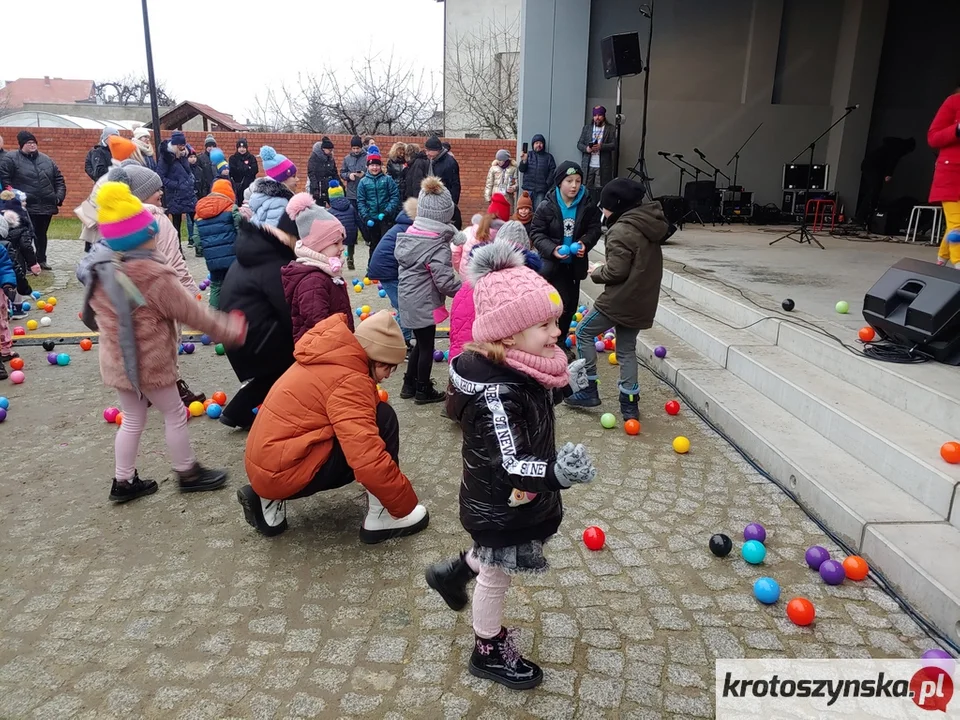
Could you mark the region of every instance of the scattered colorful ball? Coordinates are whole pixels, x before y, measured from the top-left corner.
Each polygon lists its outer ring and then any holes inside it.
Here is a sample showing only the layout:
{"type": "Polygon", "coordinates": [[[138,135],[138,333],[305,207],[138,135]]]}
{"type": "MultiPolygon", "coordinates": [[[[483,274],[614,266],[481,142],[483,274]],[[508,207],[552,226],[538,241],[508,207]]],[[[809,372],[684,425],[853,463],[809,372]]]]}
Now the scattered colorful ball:
{"type": "Polygon", "coordinates": [[[839,585],[843,583],[846,575],[843,565],[838,561],[830,559],[825,561],[820,565],[819,572],[823,580],[830,585],[839,585]]]}
{"type": "Polygon", "coordinates": [[[53,340],[46,339],[42,342],[42,346],[45,351],[51,351],[55,349],[55,344],[53,340]]]}
{"type": "Polygon", "coordinates": [[[16,336],[24,336],[26,333],[25,329],[21,326],[15,326],[13,329],[13,335],[16,336]]]}
{"type": "Polygon", "coordinates": [[[46,327],[50,326],[52,323],[52,319],[49,317],[42,317],[39,322],[40,325],[46,327]]]}
{"type": "Polygon", "coordinates": [[[805,554],[805,560],[808,566],[814,570],[819,570],[821,566],[825,561],[830,560],[830,555],[826,548],[819,546],[813,546],[808,548],[805,554]]]}
{"type": "Polygon", "coordinates": [[[121,411],[116,416],[114,421],[117,426],[122,426],[124,415],[121,411]]]}
{"type": "Polygon", "coordinates": [[[615,354],[611,354],[608,356],[608,360],[609,364],[614,366],[618,365],[618,360],[616,355],[615,354]]]}
{"type": "Polygon", "coordinates": [[[224,356],[226,351],[225,347],[222,343],[218,343],[215,347],[215,351],[217,355],[224,356]]]}
{"type": "Polygon", "coordinates": [[[638,435],[641,431],[641,425],[639,421],[635,419],[627,419],[624,424],[624,428],[625,432],[629,435],[634,436],[638,435]]]}
{"type": "Polygon", "coordinates": [[[0,408],[0,423],[4,422],[7,417],[7,411],[6,409],[0,408]]]}
{"type": "Polygon", "coordinates": [[[724,534],[721,533],[712,535],[709,541],[709,548],[712,554],[718,557],[726,557],[731,551],[733,546],[730,538],[724,534]]]}
{"type": "Polygon", "coordinates": [[[46,302],[42,300],[38,300],[38,301],[36,305],[38,310],[44,310],[46,307],[46,302]]]}
{"type": "Polygon", "coordinates": [[[664,408],[667,414],[674,416],[679,413],[681,408],[680,403],[676,400],[671,400],[666,403],[665,404],[664,408]]]}
{"type": "Polygon", "coordinates": [[[209,418],[216,419],[220,417],[222,413],[222,406],[216,403],[212,403],[206,407],[206,413],[209,418]]]}
{"type": "Polygon", "coordinates": [[[28,312],[30,311],[32,306],[29,302],[23,302],[22,304],[21,302],[21,307],[24,312],[28,312]]]}
{"type": "Polygon", "coordinates": [[[383,298],[387,297],[387,293],[384,289],[380,289],[378,292],[379,297],[383,298]]]}
{"type": "Polygon", "coordinates": [[[846,577],[854,581],[862,581],[869,575],[869,565],[861,556],[849,556],[842,562],[846,577]]]}
{"type": "Polygon", "coordinates": [[[435,362],[442,362],[444,358],[443,351],[441,350],[435,350],[433,354],[433,358],[435,362]]]}
{"type": "Polygon", "coordinates": [[[765,546],[761,543],[755,540],[749,540],[743,544],[741,551],[741,555],[746,562],[753,565],[761,564],[764,560],[767,552],[765,546]]]}
{"type": "Polygon", "coordinates": [[[654,355],[658,358],[665,358],[667,355],[667,349],[663,346],[657,346],[654,350],[654,355]]]}
{"type": "MultiPolygon", "coordinates": [[[[34,319],[29,319],[26,324],[26,329],[29,331],[35,331],[38,327],[38,322],[34,319]]],[[[46,317],[42,319],[47,319],[46,317]]]]}
{"type": "Polygon", "coordinates": [[[780,596],[780,589],[779,585],[773,578],[767,577],[760,577],[754,583],[753,588],[754,594],[757,600],[762,603],[768,605],[776,603],[780,596]]]}
{"type": "Polygon", "coordinates": [[[92,349],[93,345],[92,340],[88,338],[85,338],[80,341],[79,345],[82,351],[88,351],[92,349]]]}
{"type": "Polygon", "coordinates": [[[786,613],[789,619],[795,624],[802,627],[808,626],[814,622],[815,616],[815,609],[812,603],[806,598],[799,597],[790,600],[787,604],[786,609],[786,613]]]}
{"type": "Polygon", "coordinates": [[[956,464],[960,463],[960,443],[952,441],[944,443],[941,447],[940,452],[942,459],[951,464],[956,464]]]}
{"type": "Polygon", "coordinates": [[[213,402],[222,406],[225,406],[227,402],[227,395],[222,391],[217,391],[213,393],[212,398],[213,402]]]}
{"type": "Polygon", "coordinates": [[[358,284],[354,286],[354,290],[357,294],[358,293],[362,292],[363,288],[363,284],[358,284]]]}
{"type": "Polygon", "coordinates": [[[389,393],[381,387],[378,391],[378,397],[381,402],[388,402],[389,398],[389,393]]]}
{"type": "Polygon", "coordinates": [[[71,359],[70,355],[66,353],[59,353],[56,358],[57,365],[61,366],[65,366],[69,364],[71,359]]]}
{"type": "Polygon", "coordinates": [[[49,364],[53,365],[57,365],[57,360],[58,354],[54,352],[49,352],[46,357],[49,364]]]}
{"type": "Polygon", "coordinates": [[[25,379],[25,374],[21,371],[17,370],[10,373],[9,377],[10,381],[14,384],[22,384],[25,379]]]}
{"type": "Polygon", "coordinates": [[[678,436],[673,441],[672,446],[675,452],[679,454],[686,454],[690,449],[691,445],[689,439],[683,436],[678,436]]]}
{"type": "Polygon", "coordinates": [[[750,523],[744,528],[743,535],[745,540],[756,540],[762,543],[764,543],[766,539],[766,532],[764,527],[758,523],[750,523]]]}
{"type": "Polygon", "coordinates": [[[5,409],[3,410],[9,409],[9,405],[10,405],[8,397],[0,396],[0,408],[5,409]]]}
{"type": "Polygon", "coordinates": [[[106,422],[110,424],[114,424],[117,416],[120,412],[119,408],[113,407],[107,407],[103,412],[103,417],[106,422]]]}
{"type": "Polygon", "coordinates": [[[600,419],[601,426],[606,429],[611,429],[616,427],[617,423],[616,417],[611,413],[604,413],[600,419]]]}
{"type": "Polygon", "coordinates": [[[184,352],[187,354],[192,354],[195,350],[195,345],[192,343],[187,342],[183,346],[184,352]]]}
{"type": "Polygon", "coordinates": [[[198,417],[204,413],[203,403],[198,401],[194,401],[189,404],[188,408],[190,415],[194,417],[198,417]]]}
{"type": "Polygon", "coordinates": [[[10,366],[12,370],[22,370],[24,367],[24,360],[19,357],[15,357],[10,360],[10,366]]]}
{"type": "Polygon", "coordinates": [[[835,309],[838,314],[847,314],[849,311],[849,302],[840,300],[836,304],[835,309]]]}
{"type": "Polygon", "coordinates": [[[204,334],[200,336],[200,340],[201,344],[205,346],[210,345],[212,341],[208,334],[204,334]]]}
{"type": "Polygon", "coordinates": [[[56,297],[51,296],[49,297],[48,297],[46,301],[47,305],[54,306],[56,306],[57,302],[58,302],[56,297]]]}
{"type": "Polygon", "coordinates": [[[784,310],[790,312],[795,308],[795,303],[792,299],[788,298],[782,301],[781,305],[784,310]]]}
{"type": "Polygon", "coordinates": [[[587,548],[593,551],[599,551],[604,547],[605,541],[605,533],[600,527],[594,526],[588,526],[583,533],[583,541],[587,548]]]}
{"type": "Polygon", "coordinates": [[[876,333],[874,329],[869,326],[865,326],[858,331],[858,336],[861,341],[865,342],[870,342],[875,339],[876,333]]]}
{"type": "Polygon", "coordinates": [[[54,308],[53,304],[47,303],[44,308],[44,312],[48,313],[52,313],[54,309],[54,308]]]}
{"type": "Polygon", "coordinates": [[[602,352],[605,350],[605,346],[603,341],[599,340],[597,340],[594,345],[597,352],[602,352]]]}
{"type": "Polygon", "coordinates": [[[372,282],[370,278],[368,277],[364,277],[363,279],[363,283],[365,286],[369,286],[372,282]]]}
{"type": "Polygon", "coordinates": [[[35,300],[39,300],[41,297],[41,292],[36,290],[31,293],[31,295],[35,300]]]}

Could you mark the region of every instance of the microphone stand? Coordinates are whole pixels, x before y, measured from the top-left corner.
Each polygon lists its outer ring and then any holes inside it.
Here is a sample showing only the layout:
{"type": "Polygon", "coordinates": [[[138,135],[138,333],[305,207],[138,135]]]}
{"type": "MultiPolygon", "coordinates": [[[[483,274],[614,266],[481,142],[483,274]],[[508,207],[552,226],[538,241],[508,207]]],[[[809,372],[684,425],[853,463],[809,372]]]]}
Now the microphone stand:
{"type": "MultiPolygon", "coordinates": [[[[714,192],[722,192],[718,187],[718,176],[722,176],[726,178],[729,186],[730,182],[730,177],[723,172],[709,161],[704,154],[698,149],[694,147],[694,152],[698,155],[701,160],[714,170],[713,176],[715,185],[714,192]]],[[[725,223],[729,224],[729,220],[723,216],[723,199],[721,194],[720,197],[719,209],[716,204],[713,205],[714,215],[714,225],[718,215],[721,227],[725,223]]]]}
{"type": "Polygon", "coordinates": [[[747,138],[726,165],[728,168],[731,162],[735,163],[732,185],[737,186],[738,166],[741,152],[752,139],[763,125],[762,121],[747,138]]]}
{"type": "MultiPolygon", "coordinates": [[[[683,166],[674,161],[671,157],[670,153],[660,151],[657,154],[680,171],[678,193],[679,198],[680,198],[682,202],[683,193],[684,175],[689,173],[683,166]]],[[[686,216],[684,215],[678,220],[677,227],[682,230],[684,222],[686,216]]]]}
{"type": "MultiPolygon", "coordinates": [[[[799,152],[789,163],[793,164],[804,152],[809,151],[809,157],[807,175],[804,191],[804,199],[807,203],[812,181],[812,170],[814,159],[816,143],[829,133],[832,129],[845,119],[855,110],[859,108],[859,103],[846,108],[845,113],[835,121],[806,147],[799,152]]],[[[784,235],[769,243],[771,246],[784,239],[789,238],[800,244],[805,242],[809,244],[816,243],[821,250],[825,248],[807,228],[807,214],[805,205],[800,225],[788,234],[784,235]],[[798,238],[793,238],[793,234],[799,234],[798,238]]]]}
{"type": "Polygon", "coordinates": [[[696,205],[685,214],[684,218],[693,214],[695,220],[705,227],[704,221],[698,211],[699,205],[698,195],[699,189],[699,175],[708,173],[697,166],[685,160],[682,154],[675,153],[674,156],[678,160],[694,170],[694,178],[695,188],[694,193],[696,205]]]}

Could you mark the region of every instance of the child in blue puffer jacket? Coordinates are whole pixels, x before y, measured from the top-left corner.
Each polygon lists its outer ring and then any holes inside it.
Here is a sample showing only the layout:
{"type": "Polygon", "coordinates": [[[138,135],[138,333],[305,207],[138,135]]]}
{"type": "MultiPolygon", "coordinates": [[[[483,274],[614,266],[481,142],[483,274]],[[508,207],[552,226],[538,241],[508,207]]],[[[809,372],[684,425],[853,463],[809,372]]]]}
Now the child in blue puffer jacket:
{"type": "Polygon", "coordinates": [[[220,288],[229,268],[235,259],[235,243],[241,216],[237,207],[232,185],[229,180],[221,178],[214,182],[210,193],[197,203],[194,226],[194,243],[201,251],[210,274],[211,286],[209,303],[214,308],[218,308],[220,288]]]}

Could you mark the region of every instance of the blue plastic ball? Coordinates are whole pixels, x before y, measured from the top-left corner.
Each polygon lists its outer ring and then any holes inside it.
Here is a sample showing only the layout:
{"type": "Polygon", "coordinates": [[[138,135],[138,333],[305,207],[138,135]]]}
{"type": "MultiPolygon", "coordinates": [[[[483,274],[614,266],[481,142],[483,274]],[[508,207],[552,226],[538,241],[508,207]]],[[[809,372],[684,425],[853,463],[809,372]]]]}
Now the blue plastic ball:
{"type": "Polygon", "coordinates": [[[207,407],[206,412],[207,416],[213,419],[216,419],[220,417],[222,413],[222,408],[218,403],[212,403],[207,407]]]}
{"type": "Polygon", "coordinates": [[[570,324],[570,331],[574,331],[577,327],[578,325],[577,321],[571,321],[570,324]]]}
{"type": "Polygon", "coordinates": [[[32,297],[36,300],[41,298],[41,292],[36,290],[31,293],[32,297]]]}
{"type": "Polygon", "coordinates": [[[388,295],[384,289],[380,289],[378,293],[379,297],[384,298],[388,295]]]}
{"type": "Polygon", "coordinates": [[[23,302],[22,305],[22,309],[25,313],[30,311],[32,306],[31,306],[29,302],[23,302]]]}
{"type": "Polygon", "coordinates": [[[360,317],[362,314],[362,310],[361,308],[357,308],[355,311],[357,317],[360,317]]]}
{"type": "Polygon", "coordinates": [[[258,407],[254,407],[251,412],[255,415],[259,414],[258,413],[259,408],[258,407]]]}
{"type": "Polygon", "coordinates": [[[571,253],[571,246],[567,245],[562,245],[557,249],[557,254],[562,258],[568,257],[571,253]]]}
{"type": "Polygon", "coordinates": [[[184,344],[181,343],[178,348],[178,355],[180,355],[184,354],[185,350],[184,348],[184,344]]]}
{"type": "Polygon", "coordinates": [[[355,286],[359,284],[361,284],[362,281],[357,278],[353,278],[352,280],[352,284],[355,286]]]}
{"type": "Polygon", "coordinates": [[[210,345],[212,341],[211,339],[208,335],[204,334],[202,334],[200,340],[201,344],[205,346],[210,345]]]}
{"type": "Polygon", "coordinates": [[[69,354],[61,353],[56,356],[56,361],[59,366],[65,366],[69,364],[71,359],[69,354]]]}
{"type": "Polygon", "coordinates": [[[370,219],[372,220],[368,220],[366,224],[367,224],[368,227],[373,227],[375,223],[374,220],[370,219]]]}
{"type": "Polygon", "coordinates": [[[0,409],[4,409],[5,410],[9,409],[9,405],[10,405],[9,401],[7,397],[0,397],[0,409]]]}
{"type": "Polygon", "coordinates": [[[743,544],[741,552],[743,558],[747,563],[755,565],[761,564],[765,560],[766,549],[763,544],[756,540],[749,540],[743,544]]]}
{"type": "Polygon", "coordinates": [[[570,244],[569,249],[571,255],[575,255],[580,252],[583,247],[580,242],[575,242],[570,244]]]}
{"type": "Polygon", "coordinates": [[[449,361],[449,351],[444,351],[444,361],[449,361]]]}
{"type": "Polygon", "coordinates": [[[587,306],[585,305],[580,305],[578,309],[579,313],[585,314],[587,310],[587,306]]]}
{"type": "Polygon", "coordinates": [[[777,582],[773,579],[769,577],[761,577],[754,582],[753,588],[754,594],[757,600],[762,603],[768,605],[776,603],[780,596],[780,588],[777,582]]]}
{"type": "Polygon", "coordinates": [[[565,344],[567,348],[572,348],[573,344],[572,338],[571,337],[567,337],[565,341],[565,344]]]}

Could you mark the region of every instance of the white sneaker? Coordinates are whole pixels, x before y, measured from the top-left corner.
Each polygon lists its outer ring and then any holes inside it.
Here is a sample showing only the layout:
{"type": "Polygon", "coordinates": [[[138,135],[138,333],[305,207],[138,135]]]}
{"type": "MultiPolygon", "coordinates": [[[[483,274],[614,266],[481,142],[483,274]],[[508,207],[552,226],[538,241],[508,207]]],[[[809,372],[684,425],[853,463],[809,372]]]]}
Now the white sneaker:
{"type": "Polygon", "coordinates": [[[362,542],[368,544],[376,544],[392,538],[408,536],[415,534],[426,528],[429,522],[429,515],[427,510],[422,504],[417,504],[411,513],[402,518],[394,518],[383,506],[377,497],[368,491],[368,512],[364,520],[359,534],[362,542]]]}
{"type": "Polygon", "coordinates": [[[265,536],[275,536],[284,532],[288,527],[286,517],[286,506],[285,501],[268,500],[257,496],[251,486],[247,485],[237,490],[237,497],[243,509],[245,518],[247,522],[265,536]]]}

